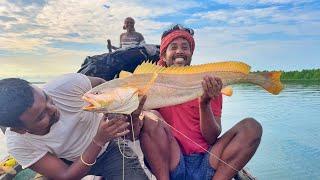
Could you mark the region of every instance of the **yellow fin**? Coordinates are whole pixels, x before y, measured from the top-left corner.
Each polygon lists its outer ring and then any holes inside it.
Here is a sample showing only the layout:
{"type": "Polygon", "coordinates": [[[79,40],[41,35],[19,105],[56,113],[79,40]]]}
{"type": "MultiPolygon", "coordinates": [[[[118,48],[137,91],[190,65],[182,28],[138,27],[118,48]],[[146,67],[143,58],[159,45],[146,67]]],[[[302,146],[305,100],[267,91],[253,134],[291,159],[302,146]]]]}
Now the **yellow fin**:
{"type": "Polygon", "coordinates": [[[221,93],[227,96],[232,96],[233,92],[233,90],[231,86],[228,86],[224,87],[221,91],[221,93]]]}
{"type": "Polygon", "coordinates": [[[206,64],[189,66],[181,67],[166,67],[158,66],[158,65],[147,62],[145,62],[138,66],[135,70],[133,74],[154,73],[175,74],[193,74],[205,72],[210,72],[214,71],[221,72],[237,72],[241,73],[248,74],[250,70],[250,66],[242,62],[228,61],[224,62],[210,63],[206,64]]]}
{"type": "Polygon", "coordinates": [[[284,87],[280,80],[281,74],[283,72],[277,71],[273,71],[275,72],[268,72],[250,73],[249,75],[249,79],[251,79],[255,80],[256,78],[255,76],[259,75],[263,77],[264,80],[262,81],[256,81],[255,84],[257,84],[261,86],[266,90],[271,93],[276,95],[280,93],[284,87]]]}
{"type": "Polygon", "coordinates": [[[120,80],[122,78],[123,78],[133,75],[133,73],[126,71],[121,71],[119,75],[120,80]]]}
{"type": "Polygon", "coordinates": [[[267,91],[271,93],[276,95],[280,93],[284,87],[280,80],[280,79],[282,72],[278,71],[273,71],[275,72],[270,72],[264,73],[264,76],[270,80],[270,81],[274,83],[274,85],[266,88],[267,91]]]}

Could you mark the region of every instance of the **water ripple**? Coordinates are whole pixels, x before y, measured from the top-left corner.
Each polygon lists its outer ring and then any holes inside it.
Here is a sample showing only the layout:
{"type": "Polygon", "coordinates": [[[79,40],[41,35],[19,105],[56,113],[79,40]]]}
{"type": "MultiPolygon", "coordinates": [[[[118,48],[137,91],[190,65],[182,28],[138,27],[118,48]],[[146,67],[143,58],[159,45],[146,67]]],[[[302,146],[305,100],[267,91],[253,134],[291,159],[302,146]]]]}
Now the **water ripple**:
{"type": "Polygon", "coordinates": [[[231,97],[224,97],[223,112],[222,119],[224,132],[231,127],[237,122],[245,117],[254,117],[262,124],[264,131],[263,137],[260,146],[252,160],[247,165],[254,175],[261,179],[320,179],[320,114],[320,85],[315,85],[287,84],[283,92],[276,96],[271,95],[257,86],[234,86],[234,95],[231,97]]]}

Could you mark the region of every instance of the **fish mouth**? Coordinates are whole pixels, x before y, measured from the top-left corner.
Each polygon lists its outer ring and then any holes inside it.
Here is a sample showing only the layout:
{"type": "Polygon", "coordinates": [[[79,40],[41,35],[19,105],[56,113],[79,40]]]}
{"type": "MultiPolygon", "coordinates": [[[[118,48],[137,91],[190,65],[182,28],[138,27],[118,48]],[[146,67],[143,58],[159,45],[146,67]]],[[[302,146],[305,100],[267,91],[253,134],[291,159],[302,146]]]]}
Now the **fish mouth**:
{"type": "Polygon", "coordinates": [[[81,109],[88,111],[91,111],[97,108],[93,105],[91,104],[87,105],[89,106],[85,106],[81,109]]]}
{"type": "Polygon", "coordinates": [[[90,98],[85,95],[81,98],[88,103],[89,103],[88,105],[83,107],[82,109],[87,111],[91,111],[96,109],[101,106],[96,102],[96,101],[91,98],[90,98]]]}

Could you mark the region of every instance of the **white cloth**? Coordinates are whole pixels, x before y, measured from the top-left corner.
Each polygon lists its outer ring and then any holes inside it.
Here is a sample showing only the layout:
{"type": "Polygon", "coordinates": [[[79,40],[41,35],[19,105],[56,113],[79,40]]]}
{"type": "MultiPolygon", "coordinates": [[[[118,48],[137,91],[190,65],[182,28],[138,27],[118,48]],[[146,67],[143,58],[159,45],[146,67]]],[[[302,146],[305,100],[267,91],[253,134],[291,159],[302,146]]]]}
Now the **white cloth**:
{"type": "MultiPolygon", "coordinates": [[[[92,88],[90,81],[85,75],[73,73],[64,75],[44,85],[43,89],[53,100],[60,112],[60,120],[52,126],[49,133],[43,136],[36,135],[28,133],[20,134],[12,131],[8,128],[5,133],[7,140],[7,144],[8,152],[25,168],[30,166],[42,158],[48,152],[60,158],[66,159],[70,161],[74,161],[81,155],[91,142],[97,131],[102,115],[95,113],[83,111],[82,107],[86,104],[81,98],[83,94],[92,88]]],[[[100,154],[105,151],[107,144],[101,151],[100,154]]]]}

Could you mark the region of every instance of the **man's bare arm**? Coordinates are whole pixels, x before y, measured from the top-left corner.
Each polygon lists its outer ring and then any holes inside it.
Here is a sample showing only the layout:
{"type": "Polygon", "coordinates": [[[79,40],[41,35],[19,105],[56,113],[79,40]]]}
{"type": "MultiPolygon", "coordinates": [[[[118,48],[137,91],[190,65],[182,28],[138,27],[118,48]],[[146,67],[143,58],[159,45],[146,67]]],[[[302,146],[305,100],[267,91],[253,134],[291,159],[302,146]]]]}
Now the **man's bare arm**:
{"type": "Polygon", "coordinates": [[[206,76],[203,81],[202,84],[204,93],[203,94],[200,98],[200,106],[199,104],[200,110],[200,126],[201,132],[203,136],[209,144],[213,144],[217,139],[221,132],[221,118],[219,117],[215,117],[212,111],[211,106],[211,100],[214,99],[218,98],[220,94],[222,86],[222,82],[220,78],[210,76],[206,76]]]}
{"type": "Polygon", "coordinates": [[[120,44],[119,47],[122,48],[122,39],[125,33],[122,33],[120,36],[120,42],[119,40],[120,44]]]}
{"type": "MultiPolygon", "coordinates": [[[[69,179],[80,179],[85,176],[88,172],[92,166],[88,166],[81,162],[80,158],[74,162],[70,167],[61,160],[55,156],[49,153],[47,153],[47,154],[34,164],[31,167],[31,169],[43,175],[48,178],[53,179],[62,179],[60,180],[69,179]]],[[[92,142],[83,154],[83,160],[88,163],[93,163],[96,159],[101,149],[102,148],[93,143],[92,142]]]]}
{"type": "Polygon", "coordinates": [[[201,132],[206,141],[210,144],[211,144],[215,143],[217,139],[221,132],[221,117],[217,117],[213,114],[210,103],[208,104],[201,104],[200,102],[200,126],[201,132]]]}
{"type": "Polygon", "coordinates": [[[129,124],[125,120],[121,119],[106,121],[104,117],[100,122],[97,134],[95,136],[89,145],[79,158],[75,161],[69,166],[61,160],[52,154],[48,153],[34,164],[31,167],[31,169],[41,174],[50,179],[80,179],[86,175],[91,168],[90,164],[94,164],[99,153],[104,145],[109,141],[115,138],[121,137],[127,134],[130,131],[127,128],[129,124]]]}

